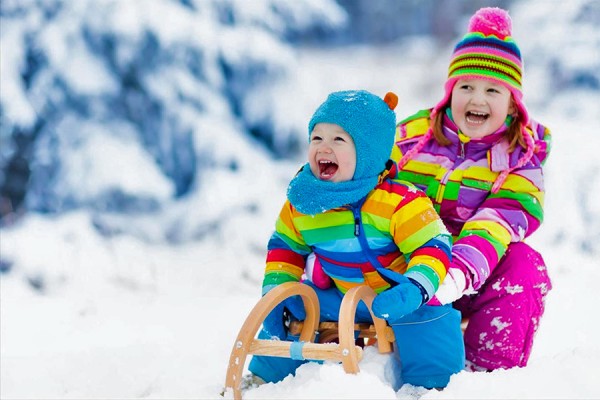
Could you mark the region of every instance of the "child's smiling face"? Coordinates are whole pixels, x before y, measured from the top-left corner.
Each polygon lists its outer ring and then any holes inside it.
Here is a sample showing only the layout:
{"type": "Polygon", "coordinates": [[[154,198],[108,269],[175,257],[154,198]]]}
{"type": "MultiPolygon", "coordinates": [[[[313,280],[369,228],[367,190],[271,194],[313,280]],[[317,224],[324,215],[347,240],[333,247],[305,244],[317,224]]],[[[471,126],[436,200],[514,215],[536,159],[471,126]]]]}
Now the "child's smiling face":
{"type": "Polygon", "coordinates": [[[471,138],[481,138],[496,132],[504,122],[507,116],[514,113],[515,109],[511,93],[504,85],[481,79],[472,79],[470,80],[458,80],[452,89],[451,106],[452,116],[455,122],[463,134],[471,138]]]}
{"type": "Polygon", "coordinates": [[[353,178],[356,167],[356,151],[354,142],[352,138],[343,128],[336,124],[328,123],[319,123],[314,126],[310,136],[310,142],[308,150],[308,159],[311,170],[314,176],[321,180],[336,182],[350,181],[353,178]]]}

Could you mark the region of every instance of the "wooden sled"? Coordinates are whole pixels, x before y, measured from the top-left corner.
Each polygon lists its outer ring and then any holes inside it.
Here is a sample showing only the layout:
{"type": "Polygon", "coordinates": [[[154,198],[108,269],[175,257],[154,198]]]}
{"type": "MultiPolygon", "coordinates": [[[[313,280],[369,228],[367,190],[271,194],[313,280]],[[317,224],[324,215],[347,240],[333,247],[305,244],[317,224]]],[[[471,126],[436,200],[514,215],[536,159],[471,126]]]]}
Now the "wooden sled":
{"type": "Polygon", "coordinates": [[[393,331],[384,320],[374,316],[371,308],[375,293],[369,286],[355,287],[347,292],[342,301],[339,316],[339,323],[319,323],[320,308],[316,292],[310,286],[296,282],[288,282],[274,288],[261,298],[247,317],[235,341],[230,357],[226,378],[225,389],[232,388],[235,400],[241,399],[241,389],[242,375],[248,354],[310,360],[317,360],[341,362],[346,373],[359,373],[358,364],[363,355],[363,348],[355,344],[355,331],[359,332],[358,338],[366,338],[370,344],[375,341],[381,354],[391,352],[394,339],[393,331]],[[290,331],[294,334],[300,333],[299,342],[254,339],[267,315],[282,301],[294,295],[301,295],[306,311],[306,319],[290,325],[290,331]],[[356,309],[361,299],[367,306],[375,324],[354,324],[356,309]],[[314,342],[317,332],[321,332],[319,344],[314,342]],[[329,343],[337,339],[338,343],[329,343]]]}

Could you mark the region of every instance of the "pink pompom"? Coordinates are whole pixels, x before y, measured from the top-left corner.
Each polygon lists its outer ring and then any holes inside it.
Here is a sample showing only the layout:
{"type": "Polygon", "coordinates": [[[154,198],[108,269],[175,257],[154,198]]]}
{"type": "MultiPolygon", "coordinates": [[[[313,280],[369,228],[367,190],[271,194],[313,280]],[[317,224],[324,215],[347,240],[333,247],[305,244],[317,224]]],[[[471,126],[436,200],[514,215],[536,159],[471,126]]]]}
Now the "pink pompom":
{"type": "Polygon", "coordinates": [[[512,21],[507,11],[496,7],[488,7],[486,8],[482,8],[473,15],[470,20],[468,30],[470,32],[480,32],[487,36],[494,35],[501,39],[512,35],[512,21]]]}

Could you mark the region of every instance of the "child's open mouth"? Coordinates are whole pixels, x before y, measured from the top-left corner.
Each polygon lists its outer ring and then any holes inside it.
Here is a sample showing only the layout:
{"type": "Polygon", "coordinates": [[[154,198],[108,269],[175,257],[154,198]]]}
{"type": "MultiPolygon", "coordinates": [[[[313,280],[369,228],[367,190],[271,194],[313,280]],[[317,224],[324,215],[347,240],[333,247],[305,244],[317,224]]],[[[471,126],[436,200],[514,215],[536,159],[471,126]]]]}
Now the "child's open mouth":
{"type": "Polygon", "coordinates": [[[489,117],[489,114],[485,113],[469,111],[468,110],[465,114],[466,121],[469,123],[476,124],[481,124],[486,121],[489,117]]]}
{"type": "Polygon", "coordinates": [[[319,170],[319,178],[323,180],[328,180],[332,178],[334,176],[338,169],[338,164],[332,161],[324,160],[322,160],[318,162],[319,170]]]}

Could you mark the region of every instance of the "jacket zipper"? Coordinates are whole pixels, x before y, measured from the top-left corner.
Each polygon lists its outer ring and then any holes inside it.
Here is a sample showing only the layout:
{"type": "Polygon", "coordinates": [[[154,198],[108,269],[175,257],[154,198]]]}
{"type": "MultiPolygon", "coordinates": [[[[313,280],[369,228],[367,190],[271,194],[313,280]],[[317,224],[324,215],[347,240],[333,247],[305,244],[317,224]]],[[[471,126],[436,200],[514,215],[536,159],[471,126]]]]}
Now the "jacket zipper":
{"type": "Polygon", "coordinates": [[[437,192],[435,198],[435,204],[440,205],[443,200],[443,196],[445,191],[446,184],[449,179],[449,177],[455,169],[457,165],[463,162],[465,158],[465,143],[459,139],[459,155],[458,153],[459,158],[455,161],[451,169],[446,172],[440,181],[437,192]]]}
{"type": "Polygon", "coordinates": [[[374,254],[368,243],[362,222],[361,211],[362,206],[364,203],[364,199],[357,206],[351,205],[350,208],[353,214],[354,218],[354,235],[358,238],[362,251],[365,255],[370,264],[376,269],[384,268],[374,254]]]}

